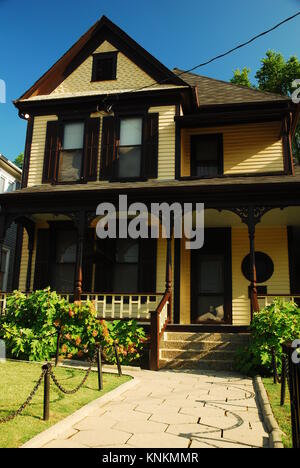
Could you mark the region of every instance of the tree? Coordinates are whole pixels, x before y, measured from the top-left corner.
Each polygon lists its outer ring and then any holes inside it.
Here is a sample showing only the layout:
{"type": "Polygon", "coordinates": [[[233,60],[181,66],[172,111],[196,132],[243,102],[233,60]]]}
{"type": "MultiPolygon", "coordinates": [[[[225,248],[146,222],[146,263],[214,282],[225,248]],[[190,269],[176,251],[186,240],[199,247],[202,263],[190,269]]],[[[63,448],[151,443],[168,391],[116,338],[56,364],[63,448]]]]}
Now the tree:
{"type": "Polygon", "coordinates": [[[14,161],[13,161],[15,165],[19,167],[21,169],[23,169],[24,155],[24,153],[20,153],[15,159],[14,161]]]}
{"type": "MultiPolygon", "coordinates": [[[[294,80],[300,78],[300,60],[295,56],[291,56],[287,61],[282,54],[271,50],[269,50],[261,61],[261,68],[256,73],[255,77],[258,83],[258,89],[264,91],[275,93],[287,96],[291,96],[291,95],[295,89],[293,85],[294,80]]],[[[245,86],[256,88],[251,83],[248,75],[250,71],[246,66],[241,73],[239,69],[235,70],[234,75],[231,82],[245,86]]],[[[293,144],[293,153],[300,163],[300,122],[297,127],[293,144]]]]}
{"type": "Polygon", "coordinates": [[[244,67],[241,72],[239,68],[234,71],[234,75],[230,82],[237,85],[244,86],[251,88],[252,86],[249,77],[250,69],[246,67],[244,67]]]}

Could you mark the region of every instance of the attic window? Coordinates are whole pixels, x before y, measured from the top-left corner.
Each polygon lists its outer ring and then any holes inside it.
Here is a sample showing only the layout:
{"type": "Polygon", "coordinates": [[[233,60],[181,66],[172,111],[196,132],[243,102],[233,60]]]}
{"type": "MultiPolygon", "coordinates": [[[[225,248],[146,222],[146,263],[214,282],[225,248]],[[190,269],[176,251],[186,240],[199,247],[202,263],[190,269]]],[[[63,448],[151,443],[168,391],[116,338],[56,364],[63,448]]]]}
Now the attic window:
{"type": "Polygon", "coordinates": [[[107,53],[102,53],[93,55],[93,59],[92,80],[93,82],[98,81],[102,81],[115,80],[117,71],[117,52],[109,52],[107,53]]]}

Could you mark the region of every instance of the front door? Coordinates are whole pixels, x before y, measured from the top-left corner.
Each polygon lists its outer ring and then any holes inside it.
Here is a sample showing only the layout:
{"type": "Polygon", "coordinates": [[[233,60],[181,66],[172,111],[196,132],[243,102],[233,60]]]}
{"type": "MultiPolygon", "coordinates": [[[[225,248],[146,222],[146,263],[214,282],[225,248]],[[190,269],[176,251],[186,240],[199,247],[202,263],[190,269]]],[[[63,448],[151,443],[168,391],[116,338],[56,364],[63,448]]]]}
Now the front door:
{"type": "Polygon", "coordinates": [[[191,308],[191,319],[192,323],[213,323],[218,324],[227,323],[231,323],[232,309],[232,278],[231,255],[231,231],[229,227],[224,229],[207,229],[205,232],[205,242],[203,248],[199,250],[192,251],[192,271],[191,294],[192,301],[191,308]]]}

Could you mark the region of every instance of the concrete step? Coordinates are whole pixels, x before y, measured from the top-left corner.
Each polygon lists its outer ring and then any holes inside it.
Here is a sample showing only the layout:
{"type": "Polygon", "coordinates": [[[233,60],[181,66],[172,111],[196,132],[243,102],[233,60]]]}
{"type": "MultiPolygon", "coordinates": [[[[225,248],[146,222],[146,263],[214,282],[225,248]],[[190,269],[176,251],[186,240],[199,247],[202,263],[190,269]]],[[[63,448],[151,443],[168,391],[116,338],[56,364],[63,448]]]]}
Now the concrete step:
{"type": "Polygon", "coordinates": [[[221,342],[240,343],[245,344],[243,343],[248,343],[249,339],[249,334],[217,333],[200,333],[194,332],[196,333],[184,332],[166,332],[164,336],[165,340],[170,341],[180,341],[197,342],[214,341],[221,342]]]}
{"type": "Polygon", "coordinates": [[[184,360],[204,360],[227,361],[231,360],[233,363],[235,356],[235,351],[225,351],[219,350],[215,351],[195,350],[188,350],[166,349],[161,349],[161,358],[169,360],[177,359],[184,360]]]}
{"type": "Polygon", "coordinates": [[[200,360],[195,360],[191,359],[187,360],[183,359],[176,359],[172,360],[162,359],[160,361],[160,368],[171,369],[183,369],[190,370],[194,369],[201,370],[226,371],[230,371],[234,370],[232,361],[226,361],[200,360]]]}
{"type": "Polygon", "coordinates": [[[246,342],[235,342],[215,341],[211,341],[207,340],[203,341],[188,341],[186,340],[178,341],[165,340],[161,342],[161,349],[169,349],[184,350],[188,351],[193,350],[218,350],[231,351],[235,351],[242,347],[246,346],[246,342]]]}

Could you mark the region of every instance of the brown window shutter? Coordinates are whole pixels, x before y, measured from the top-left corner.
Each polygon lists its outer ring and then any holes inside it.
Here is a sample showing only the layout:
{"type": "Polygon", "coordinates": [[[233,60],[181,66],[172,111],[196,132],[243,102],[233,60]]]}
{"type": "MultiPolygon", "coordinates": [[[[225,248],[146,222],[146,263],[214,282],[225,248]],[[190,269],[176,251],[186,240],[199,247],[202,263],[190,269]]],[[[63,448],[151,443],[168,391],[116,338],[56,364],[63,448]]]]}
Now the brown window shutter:
{"type": "Polygon", "coordinates": [[[82,288],[85,293],[92,292],[92,282],[93,272],[94,256],[95,234],[95,228],[89,228],[86,235],[85,242],[84,246],[85,246],[84,250],[83,263],[83,283],[82,288]]]}
{"type": "Polygon", "coordinates": [[[145,177],[153,179],[158,177],[158,154],[159,132],[159,113],[151,113],[146,116],[145,122],[144,139],[144,153],[145,173],[145,177]]]}
{"type": "Polygon", "coordinates": [[[116,152],[117,134],[116,130],[117,126],[117,118],[110,116],[103,118],[102,140],[101,149],[100,179],[105,180],[110,178],[113,174],[113,163],[116,158],[116,152]]]}
{"type": "Polygon", "coordinates": [[[56,181],[56,177],[58,160],[58,156],[60,144],[59,139],[59,125],[58,121],[51,121],[47,123],[47,128],[45,150],[44,162],[43,175],[42,183],[50,183],[56,181]]]}
{"type": "Polygon", "coordinates": [[[93,181],[97,180],[98,153],[99,149],[100,118],[89,118],[86,123],[85,136],[84,161],[84,181],[93,181]]]}
{"type": "Polygon", "coordinates": [[[140,239],[139,269],[139,293],[156,293],[156,274],[157,252],[157,239],[148,238],[150,239],[140,239]]]}
{"type": "Polygon", "coordinates": [[[37,235],[36,261],[35,264],[34,289],[34,290],[38,290],[46,288],[50,285],[50,229],[39,229],[37,235]]]}

